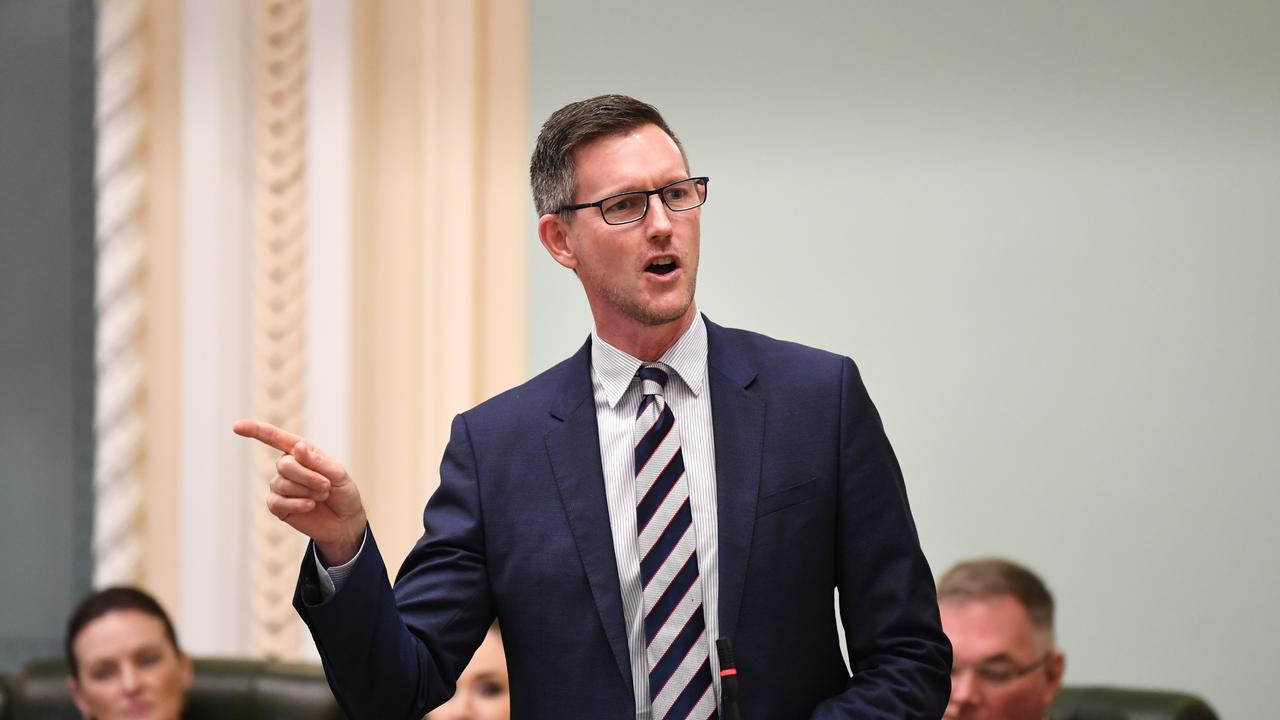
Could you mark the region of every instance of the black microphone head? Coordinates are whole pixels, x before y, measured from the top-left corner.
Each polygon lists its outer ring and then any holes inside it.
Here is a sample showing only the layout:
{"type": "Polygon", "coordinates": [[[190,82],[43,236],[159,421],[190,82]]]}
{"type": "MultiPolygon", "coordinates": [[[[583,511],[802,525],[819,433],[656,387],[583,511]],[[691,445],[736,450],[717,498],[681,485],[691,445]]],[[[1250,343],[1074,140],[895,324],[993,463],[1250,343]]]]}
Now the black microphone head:
{"type": "Polygon", "coordinates": [[[731,669],[736,668],[731,638],[721,638],[716,640],[716,646],[720,668],[722,669],[731,669]]]}

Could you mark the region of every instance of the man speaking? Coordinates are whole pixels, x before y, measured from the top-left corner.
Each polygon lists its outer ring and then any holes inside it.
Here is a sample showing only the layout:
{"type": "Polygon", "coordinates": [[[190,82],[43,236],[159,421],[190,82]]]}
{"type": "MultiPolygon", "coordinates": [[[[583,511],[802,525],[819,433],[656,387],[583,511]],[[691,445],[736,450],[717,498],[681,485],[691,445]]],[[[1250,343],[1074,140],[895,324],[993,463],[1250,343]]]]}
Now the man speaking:
{"type": "Polygon", "coordinates": [[[509,663],[512,712],[516,718],[709,718],[740,711],[743,718],[939,718],[950,691],[950,648],[940,628],[934,586],[914,528],[898,463],[851,359],[715,324],[698,313],[694,299],[700,244],[700,218],[710,179],[692,175],[681,145],[654,107],[612,94],[571,104],[552,114],[539,133],[530,168],[540,241],[581,282],[595,322],[590,338],[573,356],[529,381],[455,417],[438,487],[423,513],[424,531],[391,587],[354,482],[341,465],[303,439],[263,423],[240,420],[234,430],[284,452],[270,481],[269,510],[314,541],[303,563],[294,605],[311,630],[338,701],[353,718],[418,718],[451,695],[454,683],[495,618],[500,622],[509,663]],[[731,710],[721,700],[721,671],[716,640],[732,640],[740,699],[731,710]],[[832,591],[837,588],[852,674],[842,662],[832,591]]]}

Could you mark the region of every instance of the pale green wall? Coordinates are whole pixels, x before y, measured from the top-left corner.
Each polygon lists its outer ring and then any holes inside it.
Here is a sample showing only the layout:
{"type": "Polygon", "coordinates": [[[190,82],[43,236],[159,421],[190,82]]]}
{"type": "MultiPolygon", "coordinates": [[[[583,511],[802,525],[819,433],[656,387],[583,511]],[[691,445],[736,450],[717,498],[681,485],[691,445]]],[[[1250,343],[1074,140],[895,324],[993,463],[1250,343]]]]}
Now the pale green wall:
{"type": "MultiPolygon", "coordinates": [[[[539,122],[564,102],[603,92],[627,92],[657,104],[687,145],[695,172],[714,178],[704,216],[700,305],[713,319],[852,355],[859,363],[900,455],[926,550],[937,572],[964,556],[999,553],[1025,561],[1042,572],[1060,599],[1059,635],[1068,655],[1068,682],[1181,687],[1202,693],[1228,718],[1273,716],[1269,687],[1280,637],[1277,509],[1280,505],[1280,41],[1280,4],[1269,2],[742,3],[733,1],[614,3],[531,0],[529,143],[539,122]]],[[[577,283],[537,246],[529,223],[530,373],[550,365],[579,346],[591,323],[577,283]]]]}
{"type": "Polygon", "coordinates": [[[77,0],[0,0],[0,674],[14,671],[29,659],[60,655],[66,618],[90,585],[92,570],[90,550],[92,528],[94,296],[93,225],[93,4],[77,0]]]}

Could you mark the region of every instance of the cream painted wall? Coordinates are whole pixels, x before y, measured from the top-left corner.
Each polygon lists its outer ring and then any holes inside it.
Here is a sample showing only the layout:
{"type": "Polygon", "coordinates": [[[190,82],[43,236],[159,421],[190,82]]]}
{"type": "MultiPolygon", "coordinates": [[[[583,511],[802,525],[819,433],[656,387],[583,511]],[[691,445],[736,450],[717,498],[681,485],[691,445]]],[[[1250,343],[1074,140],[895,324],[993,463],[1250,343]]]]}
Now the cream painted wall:
{"type": "MultiPolygon", "coordinates": [[[[1271,517],[1280,502],[1280,378],[1280,42],[1280,5],[1265,2],[977,3],[604,3],[540,0],[530,3],[529,144],[545,116],[566,102],[602,92],[624,91],[658,104],[689,149],[694,171],[713,177],[704,223],[700,305],[714,320],[847,353],[858,361],[901,458],[925,549],[938,573],[961,557],[1006,554],[1040,569],[1058,596],[1060,639],[1068,654],[1068,682],[1184,688],[1204,694],[1226,718],[1272,715],[1268,684],[1280,635],[1280,583],[1274,570],[1280,533],[1271,517]]],[[[529,374],[568,355],[586,336],[591,323],[578,284],[539,248],[528,224],[529,374]]]]}

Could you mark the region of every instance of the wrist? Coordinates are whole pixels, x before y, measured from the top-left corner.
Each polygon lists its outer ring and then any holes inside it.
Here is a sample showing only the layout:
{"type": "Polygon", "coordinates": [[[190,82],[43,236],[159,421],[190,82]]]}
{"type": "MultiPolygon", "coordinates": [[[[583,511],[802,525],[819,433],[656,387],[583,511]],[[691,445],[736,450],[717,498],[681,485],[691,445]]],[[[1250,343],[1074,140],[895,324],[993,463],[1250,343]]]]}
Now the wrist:
{"type": "Polygon", "coordinates": [[[353,530],[336,539],[323,541],[319,540],[314,541],[322,562],[328,567],[343,565],[349,563],[359,552],[363,545],[366,532],[367,521],[362,517],[358,524],[353,524],[353,530]]]}

